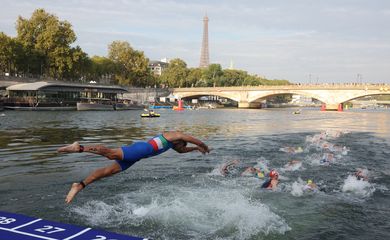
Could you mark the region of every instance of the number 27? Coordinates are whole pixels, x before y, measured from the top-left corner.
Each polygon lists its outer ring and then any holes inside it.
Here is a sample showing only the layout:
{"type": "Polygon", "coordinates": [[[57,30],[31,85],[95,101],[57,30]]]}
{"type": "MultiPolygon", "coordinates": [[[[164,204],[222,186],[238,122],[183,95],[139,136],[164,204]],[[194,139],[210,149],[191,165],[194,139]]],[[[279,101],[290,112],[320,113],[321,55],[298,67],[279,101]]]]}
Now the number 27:
{"type": "Polygon", "coordinates": [[[65,229],[51,226],[49,225],[47,225],[42,228],[35,229],[35,231],[44,233],[49,234],[51,234],[57,232],[65,231],[65,229]],[[52,229],[54,230],[51,230],[52,229]],[[48,231],[49,230],[51,231],[48,231]]]}

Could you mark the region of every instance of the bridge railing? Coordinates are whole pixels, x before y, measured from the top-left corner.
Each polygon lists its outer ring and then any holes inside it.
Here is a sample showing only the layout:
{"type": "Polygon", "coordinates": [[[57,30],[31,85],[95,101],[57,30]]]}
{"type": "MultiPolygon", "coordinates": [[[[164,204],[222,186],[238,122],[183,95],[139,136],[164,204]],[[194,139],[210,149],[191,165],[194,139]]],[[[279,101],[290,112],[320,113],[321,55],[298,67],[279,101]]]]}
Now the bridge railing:
{"type": "Polygon", "coordinates": [[[329,89],[336,90],[378,90],[387,92],[390,91],[390,84],[362,84],[348,83],[328,84],[304,84],[282,85],[270,85],[248,86],[221,87],[201,87],[179,88],[174,88],[174,91],[178,92],[191,91],[234,91],[245,90],[249,91],[258,90],[286,90],[290,89],[299,90],[325,90],[329,89]]]}

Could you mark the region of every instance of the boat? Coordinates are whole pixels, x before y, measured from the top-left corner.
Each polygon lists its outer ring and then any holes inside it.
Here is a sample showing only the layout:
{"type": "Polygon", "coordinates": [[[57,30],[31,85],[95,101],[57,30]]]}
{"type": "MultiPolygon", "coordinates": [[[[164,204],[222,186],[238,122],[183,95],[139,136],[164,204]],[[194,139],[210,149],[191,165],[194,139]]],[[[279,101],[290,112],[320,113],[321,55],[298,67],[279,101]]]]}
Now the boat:
{"type": "Polygon", "coordinates": [[[90,111],[88,110],[97,111],[114,111],[115,109],[115,102],[113,102],[109,99],[101,99],[103,98],[96,99],[92,99],[90,98],[86,101],[77,102],[77,110],[80,111],[90,111]]]}
{"type": "Polygon", "coordinates": [[[137,110],[144,109],[145,107],[144,105],[138,104],[138,103],[131,100],[119,100],[119,101],[115,103],[115,110],[137,110]]]}
{"type": "Polygon", "coordinates": [[[115,86],[109,86],[85,84],[79,84],[56,82],[35,82],[31,83],[24,83],[12,85],[6,88],[7,96],[3,100],[5,109],[18,110],[76,110],[79,105],[80,110],[109,110],[114,109],[113,105],[110,102],[111,107],[104,103],[104,106],[99,105],[101,101],[106,102],[105,99],[109,99],[114,104],[118,98],[118,95],[125,93],[127,90],[121,87],[115,86]],[[91,102],[98,102],[99,104],[93,103],[91,102]]]}
{"type": "Polygon", "coordinates": [[[140,116],[143,118],[149,118],[160,117],[160,114],[156,113],[152,111],[151,111],[147,113],[142,113],[140,116]]]}

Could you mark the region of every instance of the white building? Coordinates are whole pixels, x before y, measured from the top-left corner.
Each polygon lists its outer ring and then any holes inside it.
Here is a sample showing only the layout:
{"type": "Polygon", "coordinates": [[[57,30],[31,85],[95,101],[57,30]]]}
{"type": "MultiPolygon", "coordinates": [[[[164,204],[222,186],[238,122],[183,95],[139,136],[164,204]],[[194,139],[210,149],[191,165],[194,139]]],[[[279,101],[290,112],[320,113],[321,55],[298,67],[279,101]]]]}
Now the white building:
{"type": "Polygon", "coordinates": [[[168,60],[169,59],[165,58],[159,61],[153,60],[149,61],[149,66],[148,64],[149,69],[153,72],[153,74],[161,76],[160,75],[162,74],[163,70],[167,68],[169,64],[168,65],[168,60]]]}

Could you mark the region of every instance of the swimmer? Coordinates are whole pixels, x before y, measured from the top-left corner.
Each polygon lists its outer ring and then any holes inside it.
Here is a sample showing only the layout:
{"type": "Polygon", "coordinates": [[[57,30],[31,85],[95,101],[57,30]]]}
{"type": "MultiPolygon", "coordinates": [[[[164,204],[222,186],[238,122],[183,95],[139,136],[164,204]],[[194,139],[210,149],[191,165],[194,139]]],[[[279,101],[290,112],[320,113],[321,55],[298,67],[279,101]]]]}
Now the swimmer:
{"type": "Polygon", "coordinates": [[[81,145],[77,142],[67,146],[59,148],[57,151],[61,153],[78,153],[87,152],[103,156],[110,160],[114,161],[111,165],[95,170],[86,178],[78,183],[73,183],[69,192],[65,200],[66,203],[70,203],[76,195],[79,192],[88,185],[95,181],[105,177],[111,176],[127,169],[139,160],[158,155],[172,148],[174,150],[179,153],[185,153],[194,151],[198,151],[204,154],[209,153],[210,151],[207,145],[198,139],[189,135],[179,132],[172,131],[170,132],[165,132],[145,142],[137,142],[127,146],[123,146],[120,148],[111,149],[101,145],[95,145],[85,146],[81,145]],[[196,146],[187,146],[187,143],[191,143],[196,146]]]}
{"type": "Polygon", "coordinates": [[[276,190],[277,184],[278,186],[278,181],[279,175],[277,171],[273,169],[273,170],[270,171],[269,176],[269,180],[268,180],[262,184],[261,188],[276,190]]]}
{"type": "Polygon", "coordinates": [[[298,160],[292,160],[290,161],[286,164],[284,166],[284,170],[286,171],[290,171],[297,170],[302,164],[302,162],[298,160]]]}
{"type": "Polygon", "coordinates": [[[303,187],[303,191],[304,190],[314,191],[318,189],[317,185],[314,183],[313,182],[310,178],[307,182],[307,184],[303,187]]]}
{"type": "Polygon", "coordinates": [[[365,169],[357,168],[355,174],[354,174],[357,179],[357,180],[368,181],[367,170],[365,169]]]}
{"type": "Polygon", "coordinates": [[[239,160],[233,160],[228,162],[224,164],[223,164],[220,170],[221,174],[224,176],[225,176],[231,172],[239,162],[239,160]]]}
{"type": "Polygon", "coordinates": [[[332,147],[328,149],[333,152],[342,154],[343,155],[347,155],[349,150],[346,146],[332,145],[334,146],[330,146],[332,147]]]}
{"type": "Polygon", "coordinates": [[[248,176],[254,175],[256,177],[260,178],[264,178],[264,172],[262,172],[260,168],[256,167],[250,167],[246,168],[244,172],[241,173],[241,176],[246,176],[250,175],[248,176]]]}
{"type": "Polygon", "coordinates": [[[320,161],[320,164],[323,165],[328,165],[334,162],[334,154],[330,153],[325,153],[320,161]]]}
{"type": "Polygon", "coordinates": [[[280,148],[279,150],[287,153],[293,154],[302,153],[303,151],[302,147],[282,147],[284,148],[280,148]]]}

